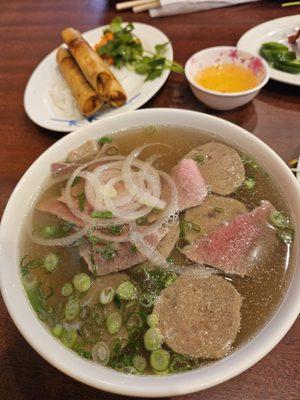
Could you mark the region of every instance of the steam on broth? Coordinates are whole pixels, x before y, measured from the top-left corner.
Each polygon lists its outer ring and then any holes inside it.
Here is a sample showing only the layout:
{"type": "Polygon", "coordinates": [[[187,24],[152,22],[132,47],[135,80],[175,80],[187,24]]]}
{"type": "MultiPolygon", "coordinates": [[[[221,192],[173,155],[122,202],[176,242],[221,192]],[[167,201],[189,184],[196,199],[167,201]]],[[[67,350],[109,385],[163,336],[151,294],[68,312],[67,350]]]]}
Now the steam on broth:
{"type": "Polygon", "coordinates": [[[51,166],[52,173],[33,211],[22,246],[21,274],[28,297],[37,315],[60,341],[83,357],[116,370],[128,373],[165,374],[189,370],[223,357],[252,338],[268,321],[278,306],[288,284],[293,264],[292,255],[293,228],[286,202],[270,177],[252,157],[208,134],[185,128],[155,126],[131,130],[89,141],[67,155],[66,163],[59,161],[51,166]],[[87,164],[80,172],[78,167],[87,164]]]}

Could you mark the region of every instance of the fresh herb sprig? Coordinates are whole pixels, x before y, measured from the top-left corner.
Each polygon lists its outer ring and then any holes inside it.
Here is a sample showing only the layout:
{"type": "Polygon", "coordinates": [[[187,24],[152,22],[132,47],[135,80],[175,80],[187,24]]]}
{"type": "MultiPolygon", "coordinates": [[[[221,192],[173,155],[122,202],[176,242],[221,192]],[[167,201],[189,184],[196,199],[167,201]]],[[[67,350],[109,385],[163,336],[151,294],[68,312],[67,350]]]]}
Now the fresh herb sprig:
{"type": "Polygon", "coordinates": [[[104,31],[104,35],[111,34],[109,35],[113,38],[97,49],[99,55],[103,57],[112,59],[115,67],[120,68],[125,65],[134,70],[138,74],[145,75],[145,81],[151,81],[161,76],[164,70],[170,70],[179,73],[183,73],[183,68],[180,64],[171,61],[164,57],[170,42],[155,45],[155,53],[147,51],[143,48],[141,41],[133,34],[134,27],[132,23],[129,23],[122,28],[122,17],[115,17],[112,21],[108,28],[104,31]]]}

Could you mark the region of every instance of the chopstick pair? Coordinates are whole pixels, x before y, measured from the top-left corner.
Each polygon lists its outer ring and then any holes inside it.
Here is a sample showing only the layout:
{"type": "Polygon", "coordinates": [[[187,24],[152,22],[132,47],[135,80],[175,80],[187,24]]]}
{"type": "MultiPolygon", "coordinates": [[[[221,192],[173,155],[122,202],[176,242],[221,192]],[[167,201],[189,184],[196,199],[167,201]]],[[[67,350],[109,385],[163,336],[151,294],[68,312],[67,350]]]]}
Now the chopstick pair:
{"type": "Polygon", "coordinates": [[[123,10],[127,9],[132,8],[133,12],[135,13],[139,13],[145,11],[147,11],[151,9],[160,7],[161,5],[159,0],[135,0],[131,1],[127,1],[119,3],[116,4],[116,9],[119,10],[123,10]]]}

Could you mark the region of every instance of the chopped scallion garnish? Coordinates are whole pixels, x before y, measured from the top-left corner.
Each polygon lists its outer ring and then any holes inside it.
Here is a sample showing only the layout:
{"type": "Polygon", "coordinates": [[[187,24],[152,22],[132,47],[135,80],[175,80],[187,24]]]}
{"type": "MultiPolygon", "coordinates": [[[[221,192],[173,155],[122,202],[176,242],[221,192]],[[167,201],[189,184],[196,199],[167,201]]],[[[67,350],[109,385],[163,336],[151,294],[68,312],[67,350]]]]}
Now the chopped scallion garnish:
{"type": "Polygon", "coordinates": [[[113,213],[110,211],[99,211],[95,210],[91,213],[91,217],[94,218],[107,218],[105,219],[111,218],[113,217],[113,213]]]}
{"type": "Polygon", "coordinates": [[[91,279],[89,275],[85,273],[77,273],[73,278],[73,284],[75,289],[80,292],[84,292],[88,291],[91,286],[91,279]]]}
{"type": "Polygon", "coordinates": [[[276,211],[275,211],[270,214],[269,218],[272,224],[273,225],[279,228],[285,228],[289,226],[289,218],[280,212],[276,211]]]}
{"type": "Polygon", "coordinates": [[[200,154],[198,155],[193,159],[199,164],[200,164],[204,163],[205,157],[203,155],[200,154]]]}
{"type": "Polygon", "coordinates": [[[255,179],[251,178],[247,178],[244,183],[244,185],[246,189],[251,190],[255,187],[256,183],[255,179]]]}
{"type": "Polygon", "coordinates": [[[108,143],[112,142],[112,138],[110,137],[104,137],[106,136],[99,138],[97,139],[98,143],[102,144],[107,143],[108,143]]]}
{"type": "Polygon", "coordinates": [[[82,213],[84,210],[86,200],[85,193],[84,192],[80,193],[80,194],[78,198],[79,205],[79,209],[82,213]]]}

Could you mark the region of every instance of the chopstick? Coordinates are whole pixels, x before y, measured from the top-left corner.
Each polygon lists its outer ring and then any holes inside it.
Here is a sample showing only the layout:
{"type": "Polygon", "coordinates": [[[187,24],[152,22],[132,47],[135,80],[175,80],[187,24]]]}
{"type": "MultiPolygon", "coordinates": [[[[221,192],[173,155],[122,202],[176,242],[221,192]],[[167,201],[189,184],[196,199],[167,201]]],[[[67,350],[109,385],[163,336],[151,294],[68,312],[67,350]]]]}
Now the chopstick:
{"type": "Polygon", "coordinates": [[[119,3],[116,4],[116,8],[117,10],[121,10],[137,6],[140,6],[151,2],[154,0],[133,0],[131,1],[127,1],[119,3]]]}
{"type": "Polygon", "coordinates": [[[159,0],[133,0],[131,1],[127,1],[119,3],[116,4],[116,9],[119,10],[123,10],[125,9],[132,8],[134,13],[137,13],[149,10],[153,8],[161,7],[159,6],[161,5],[159,0]]]}
{"type": "Polygon", "coordinates": [[[133,12],[136,13],[137,13],[149,10],[155,8],[160,7],[160,1],[156,0],[157,1],[151,1],[143,5],[133,7],[133,12]]]}

